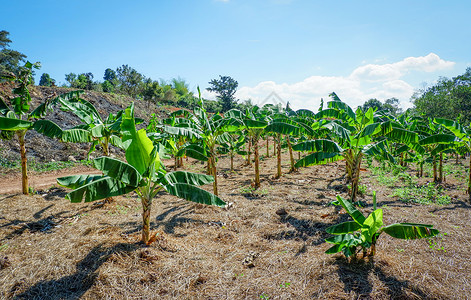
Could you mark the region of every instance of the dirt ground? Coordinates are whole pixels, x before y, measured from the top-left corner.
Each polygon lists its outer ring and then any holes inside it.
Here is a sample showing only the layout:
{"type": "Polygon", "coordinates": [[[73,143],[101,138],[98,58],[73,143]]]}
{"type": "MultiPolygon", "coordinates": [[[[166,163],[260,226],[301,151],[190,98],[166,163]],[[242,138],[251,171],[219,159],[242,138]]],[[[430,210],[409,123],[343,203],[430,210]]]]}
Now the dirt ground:
{"type": "MultiPolygon", "coordinates": [[[[367,205],[361,210],[366,214],[372,211],[371,191],[378,190],[378,206],[383,209],[385,225],[397,222],[418,222],[432,224],[444,234],[433,239],[411,240],[397,240],[384,234],[378,240],[376,257],[363,262],[347,263],[343,256],[323,254],[330,246],[323,241],[328,236],[324,228],[350,219],[338,206],[327,206],[338,194],[346,196],[343,180],[345,170],[343,162],[306,168],[287,174],[289,159],[285,152],[283,159],[283,178],[274,180],[276,161],[274,156],[261,161],[262,187],[255,193],[249,190],[254,170],[244,165],[242,158],[237,158],[235,172],[228,171],[229,160],[223,157],[219,162],[220,198],[233,204],[227,209],[194,204],[161,193],[153,202],[151,227],[158,240],[147,248],[139,244],[141,224],[141,205],[136,195],[117,197],[114,203],[104,206],[95,204],[72,204],[64,199],[65,190],[57,188],[46,189],[33,196],[10,194],[0,196],[0,298],[5,299],[467,299],[471,293],[471,241],[466,233],[471,231],[471,217],[464,182],[448,175],[445,193],[452,197],[452,203],[445,205],[422,205],[398,201],[396,197],[389,197],[400,185],[389,187],[380,183],[370,171],[362,172],[362,183],[368,188],[363,200],[367,205]]],[[[204,172],[204,165],[193,161],[185,162],[185,170],[204,172]]],[[[464,169],[467,164],[464,159],[460,166],[464,169]]]]}

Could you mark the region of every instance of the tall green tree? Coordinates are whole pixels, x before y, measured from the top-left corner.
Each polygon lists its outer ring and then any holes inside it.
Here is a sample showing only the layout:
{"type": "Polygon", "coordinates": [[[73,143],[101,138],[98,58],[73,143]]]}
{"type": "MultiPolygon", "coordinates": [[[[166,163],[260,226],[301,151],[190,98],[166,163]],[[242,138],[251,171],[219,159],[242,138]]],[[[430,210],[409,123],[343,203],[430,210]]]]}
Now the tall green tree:
{"type": "Polygon", "coordinates": [[[116,72],[117,78],[119,85],[120,90],[124,93],[132,97],[136,97],[139,93],[139,88],[144,78],[144,76],[131,67],[127,65],[123,65],[117,68],[116,72]]]}
{"type": "Polygon", "coordinates": [[[238,82],[229,76],[221,76],[220,74],[219,79],[214,79],[209,82],[210,86],[206,90],[217,93],[217,100],[221,103],[222,107],[222,112],[225,112],[236,107],[236,100],[234,96],[238,86],[238,82]]]}
{"type": "Polygon", "coordinates": [[[0,31],[0,32],[0,75],[10,72],[14,74],[19,75],[20,69],[21,69],[20,62],[21,64],[27,56],[15,50],[7,48],[12,41],[8,38],[9,32],[4,30],[0,31]]]}
{"type": "Polygon", "coordinates": [[[436,84],[418,91],[413,95],[412,100],[416,112],[432,119],[435,118],[443,118],[455,120],[459,119],[462,124],[469,124],[471,121],[471,67],[468,67],[463,74],[450,79],[446,78],[440,78],[436,84]]]}
{"type": "Polygon", "coordinates": [[[48,73],[43,73],[40,79],[39,84],[41,86],[54,86],[55,84],[55,80],[53,78],[52,79],[48,73]]]}

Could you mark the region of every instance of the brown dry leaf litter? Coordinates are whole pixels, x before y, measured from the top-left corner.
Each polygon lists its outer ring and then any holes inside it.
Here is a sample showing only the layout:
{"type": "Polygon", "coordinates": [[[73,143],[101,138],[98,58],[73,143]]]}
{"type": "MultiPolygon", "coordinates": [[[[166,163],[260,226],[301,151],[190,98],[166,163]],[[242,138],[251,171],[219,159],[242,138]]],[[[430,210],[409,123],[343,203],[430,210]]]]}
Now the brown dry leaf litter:
{"type": "MultiPolygon", "coordinates": [[[[234,204],[228,209],[193,204],[162,194],[154,202],[152,210],[152,228],[156,240],[149,248],[140,245],[141,207],[137,196],[117,197],[115,202],[104,207],[94,204],[71,204],[63,199],[64,191],[56,188],[36,196],[7,195],[0,197],[0,298],[11,299],[174,299],[466,299],[471,292],[471,242],[467,233],[471,232],[470,209],[463,191],[464,183],[455,182],[454,190],[448,191],[457,197],[452,204],[443,206],[406,204],[389,197],[393,190],[377,183],[369,172],[362,172],[363,180],[371,190],[378,190],[378,205],[383,208],[385,224],[408,221],[432,224],[446,235],[432,240],[402,241],[385,235],[380,237],[375,258],[361,263],[347,264],[342,256],[323,254],[327,248],[325,227],[350,219],[339,207],[326,206],[339,193],[346,195],[342,187],[343,163],[311,167],[288,175],[288,158],[285,153],[282,179],[273,179],[276,167],[274,157],[262,161],[262,188],[254,194],[249,189],[253,173],[239,158],[235,173],[228,172],[228,158],[220,159],[220,189],[222,199],[234,204]]],[[[204,172],[204,166],[196,162],[185,162],[187,170],[204,172]]],[[[371,194],[363,198],[369,205],[362,211],[371,212],[371,194]]]]}

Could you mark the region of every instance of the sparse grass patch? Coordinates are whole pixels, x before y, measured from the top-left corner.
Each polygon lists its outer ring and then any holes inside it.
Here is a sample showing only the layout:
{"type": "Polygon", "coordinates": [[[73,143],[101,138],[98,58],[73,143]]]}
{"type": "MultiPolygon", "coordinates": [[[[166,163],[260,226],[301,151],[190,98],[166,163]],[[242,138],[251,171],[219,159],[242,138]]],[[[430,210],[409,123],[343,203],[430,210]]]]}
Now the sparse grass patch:
{"type": "Polygon", "coordinates": [[[404,202],[411,202],[415,203],[428,205],[429,204],[434,204],[443,205],[451,203],[451,197],[443,193],[443,188],[439,185],[437,185],[431,182],[421,186],[416,186],[410,185],[405,187],[397,188],[391,196],[394,197],[398,197],[398,199],[404,202]]]}

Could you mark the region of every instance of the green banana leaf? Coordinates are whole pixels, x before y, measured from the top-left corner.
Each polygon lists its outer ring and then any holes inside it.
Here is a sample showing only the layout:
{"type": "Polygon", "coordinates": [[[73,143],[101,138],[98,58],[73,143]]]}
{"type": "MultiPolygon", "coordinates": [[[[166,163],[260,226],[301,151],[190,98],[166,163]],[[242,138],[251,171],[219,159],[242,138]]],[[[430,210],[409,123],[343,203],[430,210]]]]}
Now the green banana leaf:
{"type": "Polygon", "coordinates": [[[315,152],[313,153],[308,155],[302,158],[296,162],[295,166],[296,168],[309,166],[314,165],[320,165],[329,163],[344,159],[342,158],[344,157],[340,155],[337,153],[319,152],[315,152]]]}
{"type": "Polygon", "coordinates": [[[77,128],[73,129],[64,130],[62,134],[61,141],[66,142],[79,143],[84,143],[93,141],[88,130],[81,129],[77,128]]]}
{"type": "Polygon", "coordinates": [[[119,160],[105,156],[94,159],[94,164],[95,168],[103,172],[103,174],[126,184],[134,187],[138,187],[142,179],[141,174],[131,165],[119,160]]]}
{"type": "Polygon", "coordinates": [[[301,133],[301,128],[298,126],[293,125],[285,122],[274,122],[265,127],[265,131],[270,132],[278,133],[286,135],[293,135],[297,136],[301,133]]]}
{"type": "Polygon", "coordinates": [[[10,131],[26,130],[30,129],[33,125],[33,122],[17,119],[12,118],[0,117],[0,130],[12,130],[10,131]]]}
{"type": "Polygon", "coordinates": [[[56,179],[59,185],[67,188],[74,189],[102,178],[105,176],[101,175],[73,175],[71,176],[61,177],[56,179]]]}
{"type": "Polygon", "coordinates": [[[130,186],[124,183],[110,177],[104,176],[91,182],[77,188],[71,192],[67,194],[65,198],[69,200],[74,203],[78,203],[83,201],[85,198],[85,202],[89,202],[104,199],[108,197],[113,197],[126,194],[136,189],[136,187],[130,186]]]}
{"type": "Polygon", "coordinates": [[[167,173],[164,177],[168,184],[186,183],[192,185],[199,186],[207,184],[214,182],[214,180],[213,176],[206,175],[202,174],[198,174],[184,171],[174,171],[176,172],[167,173]]]}
{"type": "Polygon", "coordinates": [[[431,237],[438,235],[439,233],[438,229],[433,229],[433,225],[422,224],[410,223],[398,223],[383,227],[381,230],[393,237],[401,239],[413,239],[431,237]]]}
{"type": "Polygon", "coordinates": [[[456,137],[455,135],[445,134],[434,134],[436,135],[429,136],[420,140],[419,143],[420,145],[425,146],[423,145],[438,144],[448,144],[457,141],[456,137]]]}
{"type": "Polygon", "coordinates": [[[354,221],[349,221],[331,226],[327,228],[326,227],[326,232],[331,234],[338,235],[350,233],[352,233],[362,228],[362,225],[354,221]]]}
{"type": "Polygon", "coordinates": [[[347,212],[354,220],[356,222],[359,224],[363,225],[366,219],[362,213],[357,209],[355,207],[349,200],[344,199],[339,195],[337,195],[337,199],[347,212]]]}
{"type": "Polygon", "coordinates": [[[49,120],[39,120],[33,123],[33,129],[39,133],[40,133],[51,138],[60,138],[62,137],[63,131],[58,125],[53,122],[49,120]]]}
{"type": "Polygon", "coordinates": [[[365,220],[363,223],[362,228],[362,233],[368,243],[372,243],[372,238],[383,225],[383,213],[382,209],[377,209],[371,213],[365,220]]]}
{"type": "Polygon", "coordinates": [[[292,149],[295,151],[312,152],[319,152],[336,153],[340,153],[344,150],[335,142],[330,140],[324,139],[319,139],[315,140],[312,140],[306,141],[293,145],[292,149]]]}
{"type": "Polygon", "coordinates": [[[170,184],[164,186],[168,193],[170,194],[189,201],[203,204],[221,206],[219,207],[223,207],[227,204],[218,197],[213,194],[202,189],[191,185],[186,183],[176,183],[170,184]]]}

